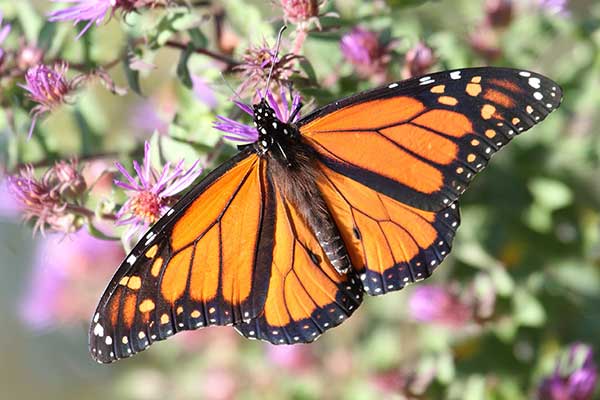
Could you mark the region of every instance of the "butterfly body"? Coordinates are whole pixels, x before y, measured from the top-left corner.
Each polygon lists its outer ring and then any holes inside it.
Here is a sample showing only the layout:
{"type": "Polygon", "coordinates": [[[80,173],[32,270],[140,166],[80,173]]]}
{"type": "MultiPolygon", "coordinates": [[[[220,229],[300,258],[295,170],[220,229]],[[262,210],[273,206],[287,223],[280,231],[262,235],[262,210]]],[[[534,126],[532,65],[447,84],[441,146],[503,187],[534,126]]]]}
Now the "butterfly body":
{"type": "MultiPolygon", "coordinates": [[[[320,245],[330,262],[339,273],[346,273],[351,266],[349,257],[343,241],[316,183],[320,180],[317,165],[317,154],[303,142],[297,127],[288,121],[278,120],[275,112],[264,99],[253,107],[254,113],[254,122],[260,137],[254,145],[255,152],[267,163],[267,177],[281,194],[282,198],[290,202],[300,213],[318,240],[320,245]]],[[[310,252],[311,257],[319,263],[318,257],[310,252]]]]}
{"type": "Polygon", "coordinates": [[[382,295],[429,277],[449,253],[460,221],[458,200],[476,174],[484,169],[492,156],[520,133],[532,127],[559,106],[562,96],[559,85],[535,72],[504,68],[484,67],[439,72],[370,90],[332,103],[296,120],[281,121],[265,99],[253,107],[258,139],[209,174],[192,189],[146,233],[118,269],[99,302],[89,331],[91,355],[99,362],[108,363],[134,354],[180,331],[215,325],[232,325],[245,337],[280,344],[308,343],[349,318],[360,305],[364,294],[382,295]]]}

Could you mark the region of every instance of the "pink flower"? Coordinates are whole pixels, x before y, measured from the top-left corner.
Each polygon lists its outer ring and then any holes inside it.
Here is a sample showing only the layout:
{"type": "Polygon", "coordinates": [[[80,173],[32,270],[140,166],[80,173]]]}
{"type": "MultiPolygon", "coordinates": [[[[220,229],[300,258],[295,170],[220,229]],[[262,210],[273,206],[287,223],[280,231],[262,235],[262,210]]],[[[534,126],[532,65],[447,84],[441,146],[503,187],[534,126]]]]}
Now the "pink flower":
{"type": "Polygon", "coordinates": [[[150,144],[146,142],[144,148],[144,159],[141,167],[136,160],[132,163],[137,174],[137,178],[132,177],[121,163],[116,163],[116,168],[126,177],[127,183],[116,179],[114,183],[127,191],[128,198],[117,214],[117,225],[129,225],[123,239],[128,243],[136,235],[142,234],[152,224],[168,211],[175,201],[178,194],[186,189],[200,176],[202,169],[197,160],[188,170],[183,169],[183,159],[172,168],[170,163],[165,164],[160,172],[151,165],[150,156],[150,144]]]}
{"type": "Polygon", "coordinates": [[[307,22],[318,17],[320,4],[318,0],[279,0],[284,13],[284,20],[295,24],[307,22]]]}
{"type": "Polygon", "coordinates": [[[268,360],[277,368],[298,372],[304,371],[314,366],[315,358],[312,352],[312,347],[308,345],[280,346],[265,344],[267,353],[268,360]]]}
{"type": "Polygon", "coordinates": [[[64,325],[78,325],[89,318],[93,311],[104,284],[125,255],[119,243],[92,238],[86,231],[80,231],[67,237],[60,234],[47,235],[36,245],[34,264],[28,287],[21,300],[21,317],[32,329],[42,329],[64,325]]]}
{"type": "MultiPolygon", "coordinates": [[[[217,121],[214,122],[213,127],[218,130],[225,132],[224,138],[243,144],[249,144],[257,141],[259,136],[256,127],[244,124],[223,116],[217,116],[217,121]]],[[[289,123],[294,122],[300,118],[300,114],[298,111],[290,121],[290,118],[293,112],[297,110],[301,102],[301,98],[299,94],[290,90],[289,93],[282,89],[279,98],[278,102],[271,91],[267,91],[266,96],[267,102],[271,108],[275,111],[277,118],[281,121],[289,123]],[[288,93],[291,98],[291,103],[287,103],[288,93]]],[[[242,110],[251,116],[255,115],[252,109],[249,105],[235,101],[234,103],[242,110]]]]}
{"type": "Polygon", "coordinates": [[[422,322],[437,324],[457,328],[461,327],[471,320],[473,312],[471,306],[464,301],[455,293],[446,287],[438,285],[420,285],[415,288],[409,300],[409,307],[410,313],[415,320],[422,322]]]}
{"type": "MultiPolygon", "coordinates": [[[[0,46],[3,45],[2,44],[9,34],[11,30],[11,25],[9,24],[3,25],[3,15],[1,11],[0,14],[0,46]]],[[[5,54],[4,50],[0,47],[0,65],[1,66],[5,54]]]]}
{"type": "Polygon", "coordinates": [[[62,21],[72,21],[76,24],[82,21],[87,21],[87,23],[77,36],[79,38],[94,24],[99,25],[108,18],[114,14],[116,10],[120,9],[126,12],[134,10],[135,6],[136,0],[50,0],[53,2],[62,2],[75,3],[75,5],[49,13],[48,18],[50,22],[62,21]]]}
{"type": "Polygon", "coordinates": [[[374,75],[383,75],[391,58],[389,51],[389,45],[381,42],[379,34],[361,27],[355,27],[352,31],[346,34],[341,38],[340,47],[343,55],[354,67],[357,73],[363,77],[371,77],[374,75]]]}
{"type": "Polygon", "coordinates": [[[406,79],[423,75],[435,64],[436,60],[432,49],[426,45],[423,41],[420,41],[408,51],[405,57],[405,62],[402,74],[403,78],[406,79]]]}
{"type": "Polygon", "coordinates": [[[18,85],[26,90],[29,98],[39,104],[31,110],[33,118],[31,126],[28,134],[28,139],[32,135],[37,119],[42,115],[51,111],[58,106],[67,102],[72,91],[76,88],[77,82],[76,80],[69,81],[66,77],[68,67],[66,63],[60,63],[51,67],[41,64],[27,70],[25,75],[26,85],[18,85]]]}

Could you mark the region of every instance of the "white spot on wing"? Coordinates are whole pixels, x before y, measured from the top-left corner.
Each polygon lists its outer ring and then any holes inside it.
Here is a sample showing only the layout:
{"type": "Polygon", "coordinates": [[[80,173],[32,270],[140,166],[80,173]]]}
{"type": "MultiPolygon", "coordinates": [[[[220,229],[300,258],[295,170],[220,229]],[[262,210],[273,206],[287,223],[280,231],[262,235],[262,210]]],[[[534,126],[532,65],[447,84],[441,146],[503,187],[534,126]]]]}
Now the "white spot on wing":
{"type": "Polygon", "coordinates": [[[530,77],[531,75],[531,73],[527,71],[522,71],[518,73],[520,74],[518,75],[520,75],[524,77],[530,77]]]}
{"type": "Polygon", "coordinates": [[[529,78],[528,82],[530,86],[536,89],[539,89],[541,86],[541,82],[539,78],[535,77],[530,77],[532,78],[529,78]]]}
{"type": "Polygon", "coordinates": [[[94,328],[94,330],[93,332],[95,336],[103,337],[104,335],[104,329],[101,325],[97,323],[94,328]]]}
{"type": "Polygon", "coordinates": [[[397,83],[390,83],[392,84],[388,85],[388,88],[392,89],[397,87],[400,85],[397,83]]]}
{"type": "Polygon", "coordinates": [[[454,71],[450,73],[450,78],[454,80],[462,79],[461,78],[461,71],[454,71]]]}
{"type": "Polygon", "coordinates": [[[132,254],[127,258],[127,262],[129,265],[133,265],[135,262],[137,258],[132,254]]]}

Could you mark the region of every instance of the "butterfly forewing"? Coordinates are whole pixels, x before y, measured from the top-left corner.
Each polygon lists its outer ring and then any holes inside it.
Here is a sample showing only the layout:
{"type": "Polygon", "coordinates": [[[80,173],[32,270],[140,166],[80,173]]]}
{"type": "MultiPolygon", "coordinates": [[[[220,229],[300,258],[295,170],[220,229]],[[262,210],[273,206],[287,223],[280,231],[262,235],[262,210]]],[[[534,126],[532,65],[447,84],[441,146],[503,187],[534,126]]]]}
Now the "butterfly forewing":
{"type": "Polygon", "coordinates": [[[542,120],[561,103],[562,92],[556,83],[536,73],[503,68],[474,68],[436,73],[424,77],[396,83],[342,100],[318,110],[298,122],[300,130],[307,142],[315,148],[324,163],[334,170],[408,205],[424,210],[439,211],[451,205],[467,187],[477,172],[483,169],[492,155],[505,145],[516,135],[542,120]]]}
{"type": "Polygon", "coordinates": [[[255,317],[262,311],[266,296],[272,256],[273,230],[273,202],[267,186],[264,163],[255,153],[245,152],[216,170],[197,186],[148,232],[120,267],[101,299],[90,328],[90,351],[99,362],[109,362],[131,355],[148,347],[153,341],[162,340],[181,330],[194,329],[210,325],[230,325],[255,317]]]}

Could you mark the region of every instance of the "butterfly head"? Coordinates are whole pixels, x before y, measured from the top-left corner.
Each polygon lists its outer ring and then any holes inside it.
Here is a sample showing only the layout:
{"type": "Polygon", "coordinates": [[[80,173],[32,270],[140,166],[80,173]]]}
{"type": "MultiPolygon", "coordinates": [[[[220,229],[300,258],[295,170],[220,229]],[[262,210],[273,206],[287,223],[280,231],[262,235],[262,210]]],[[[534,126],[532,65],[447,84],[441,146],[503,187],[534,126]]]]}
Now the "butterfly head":
{"type": "Polygon", "coordinates": [[[256,144],[259,150],[263,154],[270,150],[272,146],[273,146],[286,140],[284,139],[292,136],[295,131],[293,127],[279,119],[275,111],[264,98],[261,101],[253,106],[254,117],[254,123],[259,135],[256,144]]]}

